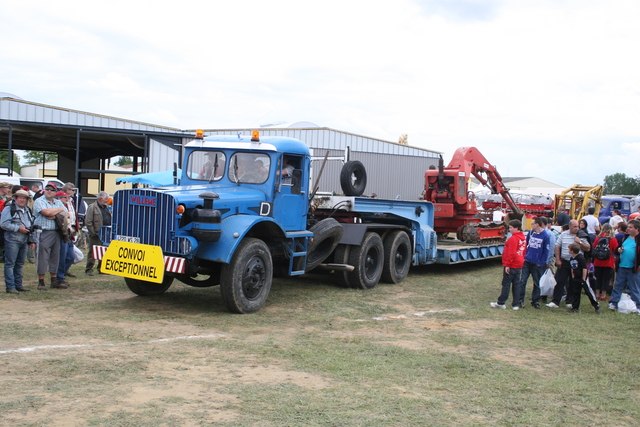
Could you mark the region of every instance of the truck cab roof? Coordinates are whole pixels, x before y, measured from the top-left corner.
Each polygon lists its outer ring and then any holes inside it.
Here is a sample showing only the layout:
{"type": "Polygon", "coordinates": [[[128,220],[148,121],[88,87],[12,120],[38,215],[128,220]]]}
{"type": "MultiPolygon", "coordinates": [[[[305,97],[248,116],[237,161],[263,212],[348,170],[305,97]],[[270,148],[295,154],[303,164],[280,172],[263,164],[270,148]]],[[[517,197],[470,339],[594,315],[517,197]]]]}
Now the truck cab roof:
{"type": "Polygon", "coordinates": [[[261,137],[259,141],[252,141],[250,136],[217,135],[204,138],[201,140],[195,140],[186,144],[184,148],[198,148],[248,150],[269,151],[286,153],[304,155],[310,155],[309,147],[301,141],[296,139],[285,137],[261,137]]]}

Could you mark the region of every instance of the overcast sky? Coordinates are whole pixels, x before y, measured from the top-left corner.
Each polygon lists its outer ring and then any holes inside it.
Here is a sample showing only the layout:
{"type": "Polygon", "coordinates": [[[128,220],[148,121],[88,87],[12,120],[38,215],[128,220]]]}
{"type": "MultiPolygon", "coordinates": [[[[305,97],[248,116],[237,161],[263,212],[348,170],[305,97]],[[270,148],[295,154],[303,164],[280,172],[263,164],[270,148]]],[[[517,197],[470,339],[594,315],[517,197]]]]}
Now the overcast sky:
{"type": "Polygon", "coordinates": [[[604,176],[619,172],[635,177],[640,174],[640,1],[634,0],[504,0],[327,0],[312,2],[299,0],[119,1],[33,1],[0,0],[0,92],[9,92],[29,101],[183,129],[252,127],[275,122],[311,121],[317,125],[396,142],[401,134],[407,134],[410,145],[444,152],[446,165],[457,147],[476,146],[503,176],[535,176],[563,186],[601,184],[604,176]]]}

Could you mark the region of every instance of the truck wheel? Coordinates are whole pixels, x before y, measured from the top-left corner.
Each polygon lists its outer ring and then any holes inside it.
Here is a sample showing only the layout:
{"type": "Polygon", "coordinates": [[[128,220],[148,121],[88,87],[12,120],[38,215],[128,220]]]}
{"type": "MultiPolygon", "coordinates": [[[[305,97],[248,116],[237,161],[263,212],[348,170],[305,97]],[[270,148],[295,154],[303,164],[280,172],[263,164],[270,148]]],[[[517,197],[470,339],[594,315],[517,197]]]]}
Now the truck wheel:
{"type": "Polygon", "coordinates": [[[341,171],[340,178],[341,188],[346,196],[361,196],[365,191],[367,179],[366,171],[364,165],[359,161],[347,161],[344,165],[341,171]]]}
{"type": "Polygon", "coordinates": [[[305,271],[308,272],[320,264],[332,253],[339,243],[343,233],[343,228],[334,218],[327,218],[314,225],[309,231],[313,232],[313,241],[308,245],[307,252],[307,258],[305,271]]]}
{"type": "Polygon", "coordinates": [[[382,273],[382,281],[389,283],[400,283],[407,275],[411,265],[412,253],[412,249],[410,240],[406,232],[402,231],[392,231],[384,240],[384,261],[382,273]]]}
{"type": "Polygon", "coordinates": [[[373,232],[367,232],[360,246],[354,246],[350,249],[349,260],[349,264],[354,266],[354,270],[348,273],[349,284],[353,287],[363,289],[369,289],[374,288],[379,281],[382,273],[384,249],[382,241],[379,235],[373,232]]]}
{"type": "Polygon", "coordinates": [[[254,238],[246,238],[239,244],[229,264],[223,266],[221,274],[220,291],[225,305],[231,312],[240,313],[251,313],[260,309],[265,303],[271,287],[273,271],[272,259],[268,247],[262,240],[254,238]]]}
{"type": "MultiPolygon", "coordinates": [[[[333,262],[339,264],[348,264],[349,261],[350,245],[339,244],[336,248],[334,252],[333,262]]],[[[335,271],[336,280],[339,286],[346,287],[351,287],[348,277],[348,272],[344,271],[335,271]]]]}
{"type": "Polygon", "coordinates": [[[140,296],[151,296],[163,294],[171,285],[173,281],[173,277],[166,274],[165,273],[164,278],[162,283],[156,283],[139,280],[138,279],[126,278],[124,279],[127,286],[132,292],[140,296]]]}

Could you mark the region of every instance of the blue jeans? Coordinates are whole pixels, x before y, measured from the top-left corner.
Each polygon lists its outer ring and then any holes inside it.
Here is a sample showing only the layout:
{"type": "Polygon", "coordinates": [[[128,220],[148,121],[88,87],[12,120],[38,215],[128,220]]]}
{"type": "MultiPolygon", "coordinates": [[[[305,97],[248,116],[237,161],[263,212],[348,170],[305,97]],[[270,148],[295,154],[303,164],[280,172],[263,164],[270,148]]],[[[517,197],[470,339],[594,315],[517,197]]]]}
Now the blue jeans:
{"type": "Polygon", "coordinates": [[[532,276],[533,286],[531,302],[534,305],[539,304],[540,296],[540,280],[546,269],[546,265],[539,265],[526,261],[525,262],[522,270],[520,290],[520,306],[524,306],[524,300],[526,292],[526,284],[530,275],[532,276]]]}
{"type": "Polygon", "coordinates": [[[611,294],[610,303],[617,307],[620,300],[622,292],[626,287],[630,294],[632,300],[635,302],[636,306],[640,308],[640,295],[638,286],[638,282],[640,279],[640,273],[634,274],[632,269],[630,268],[619,267],[617,273],[614,288],[611,294]]]}
{"type": "Polygon", "coordinates": [[[6,288],[7,290],[19,288],[23,287],[23,266],[27,257],[28,243],[24,243],[5,241],[5,251],[4,258],[5,256],[4,272],[6,288]]]}
{"type": "Polygon", "coordinates": [[[58,267],[57,274],[57,280],[60,281],[64,280],[65,274],[73,264],[74,258],[75,256],[73,246],[74,248],[74,242],[70,241],[66,243],[61,239],[60,242],[60,251],[58,267]]]}
{"type": "Polygon", "coordinates": [[[509,273],[506,272],[506,267],[503,267],[503,271],[502,290],[500,295],[498,298],[498,304],[504,305],[508,299],[510,290],[513,292],[512,307],[521,305],[519,302],[521,298],[520,293],[520,278],[522,269],[517,269],[511,268],[509,273]]]}

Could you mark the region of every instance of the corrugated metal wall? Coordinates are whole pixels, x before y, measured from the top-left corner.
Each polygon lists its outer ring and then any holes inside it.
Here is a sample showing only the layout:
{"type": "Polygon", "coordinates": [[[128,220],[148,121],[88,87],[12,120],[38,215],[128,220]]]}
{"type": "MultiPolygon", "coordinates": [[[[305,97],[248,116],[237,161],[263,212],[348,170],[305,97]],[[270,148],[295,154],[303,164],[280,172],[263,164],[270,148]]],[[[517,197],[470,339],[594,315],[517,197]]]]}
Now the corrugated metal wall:
{"type": "Polygon", "coordinates": [[[162,171],[173,170],[174,163],[178,163],[178,168],[182,167],[179,162],[179,152],[177,148],[173,148],[154,140],[153,138],[149,138],[149,172],[158,172],[162,171]]]}
{"type": "MultiPolygon", "coordinates": [[[[330,157],[344,156],[346,146],[350,148],[350,160],[360,160],[367,170],[367,179],[366,196],[374,193],[380,198],[394,199],[398,196],[404,200],[416,200],[421,194],[424,187],[424,173],[432,163],[437,166],[438,152],[431,151],[326,128],[308,128],[302,129],[280,128],[259,128],[261,136],[284,136],[298,139],[306,143],[312,151],[314,157],[324,157],[328,149],[330,157]]],[[[339,161],[328,161],[324,169],[319,185],[319,191],[327,191],[341,194],[340,173],[343,163],[339,161]]],[[[249,136],[251,129],[220,129],[216,130],[205,130],[205,135],[241,134],[249,136]]],[[[315,160],[313,164],[312,176],[315,183],[323,160],[315,160]]]]}

